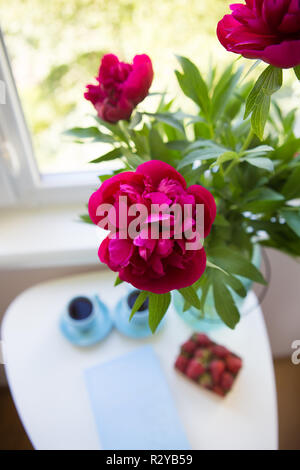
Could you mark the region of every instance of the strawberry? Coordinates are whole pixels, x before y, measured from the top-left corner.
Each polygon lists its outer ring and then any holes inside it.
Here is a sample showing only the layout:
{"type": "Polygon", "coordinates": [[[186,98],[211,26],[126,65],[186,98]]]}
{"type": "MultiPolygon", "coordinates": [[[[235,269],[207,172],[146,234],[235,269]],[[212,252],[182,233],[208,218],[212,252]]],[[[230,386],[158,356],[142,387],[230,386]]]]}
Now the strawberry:
{"type": "Polygon", "coordinates": [[[176,368],[180,371],[184,373],[188,364],[189,360],[188,358],[182,355],[179,355],[175,363],[175,368],[176,368]]]}
{"type": "Polygon", "coordinates": [[[202,375],[205,371],[205,367],[196,360],[192,359],[189,363],[186,370],[186,375],[190,378],[194,380],[197,380],[201,374],[202,375]]]}
{"type": "Polygon", "coordinates": [[[228,370],[234,374],[237,374],[240,369],[242,365],[242,360],[236,356],[229,354],[225,359],[228,370]]]}
{"type": "Polygon", "coordinates": [[[193,354],[197,346],[196,342],[191,339],[190,339],[183,344],[181,348],[182,351],[191,354],[193,354]]]}
{"type": "Polygon", "coordinates": [[[197,358],[201,364],[202,363],[205,366],[207,366],[209,362],[211,356],[211,352],[209,349],[205,348],[197,348],[194,354],[194,358],[197,358]]]}
{"type": "Polygon", "coordinates": [[[220,360],[213,360],[210,365],[210,369],[213,381],[215,385],[219,383],[221,376],[225,369],[225,365],[224,361],[220,360]]]}
{"type": "Polygon", "coordinates": [[[204,349],[202,348],[197,348],[194,354],[195,359],[196,358],[203,358],[204,354],[204,349]]]}
{"type": "Polygon", "coordinates": [[[229,391],[231,388],[234,381],[234,377],[228,372],[224,372],[222,375],[220,384],[222,389],[226,391],[229,391]]]}
{"type": "Polygon", "coordinates": [[[213,391],[217,394],[223,397],[225,396],[225,392],[224,391],[220,386],[216,385],[212,388],[212,392],[213,391]]]}
{"type": "Polygon", "coordinates": [[[228,349],[220,345],[215,345],[211,347],[211,351],[212,353],[213,354],[219,358],[221,358],[221,359],[227,356],[228,356],[229,352],[228,349]]]}
{"type": "Polygon", "coordinates": [[[193,336],[194,341],[196,341],[198,345],[198,346],[205,347],[209,346],[212,342],[211,341],[208,337],[208,336],[202,333],[195,333],[193,336]]]}

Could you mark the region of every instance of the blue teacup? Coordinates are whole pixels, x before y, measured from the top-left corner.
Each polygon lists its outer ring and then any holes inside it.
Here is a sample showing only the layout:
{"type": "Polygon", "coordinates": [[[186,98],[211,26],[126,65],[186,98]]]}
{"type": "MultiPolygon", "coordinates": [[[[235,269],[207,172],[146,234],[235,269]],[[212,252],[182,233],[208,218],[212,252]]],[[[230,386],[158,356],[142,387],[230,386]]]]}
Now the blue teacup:
{"type": "Polygon", "coordinates": [[[71,300],[67,307],[67,320],[69,324],[75,328],[80,331],[86,331],[92,328],[94,325],[96,317],[95,307],[89,298],[84,296],[80,296],[71,300]]]}

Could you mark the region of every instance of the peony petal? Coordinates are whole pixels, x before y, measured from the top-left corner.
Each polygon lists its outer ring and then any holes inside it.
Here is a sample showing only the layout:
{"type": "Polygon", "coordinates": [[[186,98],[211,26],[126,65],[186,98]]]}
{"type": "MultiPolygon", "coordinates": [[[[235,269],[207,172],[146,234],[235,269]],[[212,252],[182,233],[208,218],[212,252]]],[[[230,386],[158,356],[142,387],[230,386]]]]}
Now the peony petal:
{"type": "Polygon", "coordinates": [[[124,83],[123,88],[123,95],[125,99],[130,101],[135,106],[140,102],[147,96],[148,92],[153,80],[153,72],[152,63],[149,57],[145,54],[135,56],[133,60],[132,70],[127,79],[124,83]]]}
{"type": "Polygon", "coordinates": [[[102,242],[100,245],[98,252],[98,255],[101,262],[107,264],[109,263],[109,254],[108,247],[110,240],[109,236],[107,236],[102,242]]]}
{"type": "Polygon", "coordinates": [[[197,204],[204,204],[204,237],[208,236],[210,232],[211,228],[216,216],[216,205],[215,200],[212,194],[205,188],[200,185],[192,185],[187,189],[188,193],[193,194],[195,197],[197,204]]]}
{"type": "Polygon", "coordinates": [[[115,195],[117,194],[122,183],[131,184],[135,185],[137,188],[140,187],[140,191],[143,192],[143,177],[134,172],[124,172],[111,177],[102,183],[98,190],[94,192],[91,196],[89,200],[88,207],[89,214],[92,221],[97,225],[105,216],[97,216],[97,210],[100,204],[115,204],[115,195]]]}
{"type": "Polygon", "coordinates": [[[158,160],[150,160],[138,166],[136,170],[137,173],[145,176],[149,177],[154,185],[158,186],[162,179],[169,178],[174,180],[179,181],[184,189],[186,188],[186,184],[185,180],[180,173],[176,171],[174,167],[162,161],[158,160]]]}
{"type": "Polygon", "coordinates": [[[150,199],[152,204],[166,204],[170,205],[172,202],[173,201],[164,194],[165,193],[157,192],[149,192],[145,197],[146,199],[150,199]]]}
{"type": "Polygon", "coordinates": [[[135,275],[132,271],[129,266],[121,269],[118,276],[124,281],[128,282],[138,289],[160,294],[174,290],[190,286],[200,278],[205,271],[206,263],[206,256],[203,248],[195,253],[186,265],[184,270],[171,266],[166,269],[166,274],[158,279],[147,277],[147,273],[142,276],[135,275]]]}
{"type": "Polygon", "coordinates": [[[123,267],[128,265],[131,256],[133,252],[133,245],[131,240],[125,239],[115,239],[110,240],[108,247],[109,255],[109,259],[110,265],[117,267],[123,267]]]}
{"type": "MultiPolygon", "coordinates": [[[[282,43],[266,47],[263,51],[253,51],[249,50],[247,53],[249,58],[259,58],[268,63],[276,67],[283,68],[290,68],[295,67],[300,64],[300,38],[299,40],[287,41],[282,42],[282,43]]],[[[243,54],[245,57],[247,55],[243,54]]]]}
{"type": "Polygon", "coordinates": [[[151,257],[150,261],[150,265],[155,273],[160,277],[164,275],[165,273],[161,258],[159,256],[155,256],[155,255],[151,257]]]}
{"type": "Polygon", "coordinates": [[[174,245],[174,240],[166,239],[161,239],[157,241],[156,252],[159,256],[166,257],[171,253],[174,245]]]}

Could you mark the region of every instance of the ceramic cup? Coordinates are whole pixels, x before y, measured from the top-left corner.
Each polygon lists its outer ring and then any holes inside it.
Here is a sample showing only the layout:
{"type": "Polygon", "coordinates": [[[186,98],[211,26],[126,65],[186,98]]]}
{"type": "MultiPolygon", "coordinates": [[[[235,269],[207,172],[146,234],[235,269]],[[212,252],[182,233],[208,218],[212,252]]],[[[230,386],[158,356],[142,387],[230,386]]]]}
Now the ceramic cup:
{"type": "Polygon", "coordinates": [[[80,296],[75,298],[70,301],[67,307],[67,313],[66,317],[69,324],[79,331],[86,331],[92,328],[94,324],[96,316],[95,308],[91,300],[87,297],[83,296],[80,296]]]}

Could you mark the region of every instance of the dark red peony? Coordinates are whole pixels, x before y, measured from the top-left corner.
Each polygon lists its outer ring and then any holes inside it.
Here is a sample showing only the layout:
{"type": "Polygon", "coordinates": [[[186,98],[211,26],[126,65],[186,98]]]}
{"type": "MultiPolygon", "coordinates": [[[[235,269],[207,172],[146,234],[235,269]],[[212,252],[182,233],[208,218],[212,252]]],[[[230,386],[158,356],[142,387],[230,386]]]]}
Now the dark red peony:
{"type": "MultiPolygon", "coordinates": [[[[195,218],[196,204],[202,204],[204,209],[204,217],[203,236],[205,237],[210,233],[211,227],[216,215],[216,205],[212,194],[206,189],[199,185],[194,185],[187,188],[184,178],[171,166],[161,161],[152,160],[140,165],[135,172],[123,172],[103,182],[99,189],[91,195],[89,202],[89,213],[92,220],[95,224],[102,224],[105,216],[109,218],[111,210],[105,214],[98,211],[101,204],[109,204],[116,214],[124,213],[131,215],[127,208],[134,204],[140,204],[150,209],[152,204],[165,204],[170,207],[175,204],[182,206],[187,205],[192,208],[190,218],[184,221],[179,238],[173,227],[168,238],[164,238],[160,232],[157,238],[151,238],[150,228],[155,218],[149,210],[150,215],[144,220],[141,226],[146,237],[141,232],[133,238],[127,234],[128,226],[133,218],[128,216],[127,227],[115,221],[116,231],[112,237],[108,236],[99,247],[99,259],[108,265],[113,271],[118,272],[121,280],[128,282],[138,289],[158,293],[163,293],[189,286],[201,277],[206,267],[206,255],[202,246],[195,249],[186,249],[185,226],[195,227],[195,218]],[[128,201],[127,205],[123,207],[119,196],[126,196],[128,201]],[[122,238],[125,230],[127,236],[122,238]]],[[[159,214],[159,223],[164,220],[165,214],[159,214]]],[[[170,224],[174,223],[173,215],[169,215],[170,224]]]]}
{"type": "Polygon", "coordinates": [[[218,23],[217,32],[218,37],[222,45],[229,51],[242,55],[247,58],[254,59],[260,59],[276,67],[283,68],[289,68],[294,67],[300,64],[300,0],[246,0],[246,4],[234,4],[230,6],[232,13],[231,15],[225,15],[223,19],[218,23]]]}
{"type": "Polygon", "coordinates": [[[107,122],[114,123],[120,120],[128,120],[133,110],[147,95],[153,79],[153,70],[150,58],[144,54],[135,56],[132,64],[130,64],[119,61],[118,57],[112,54],[106,54],[102,59],[97,78],[98,85],[87,85],[87,90],[84,95],[86,99],[92,102],[100,118],[107,122]]]}

